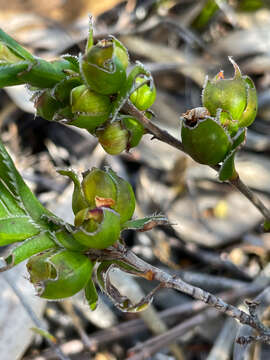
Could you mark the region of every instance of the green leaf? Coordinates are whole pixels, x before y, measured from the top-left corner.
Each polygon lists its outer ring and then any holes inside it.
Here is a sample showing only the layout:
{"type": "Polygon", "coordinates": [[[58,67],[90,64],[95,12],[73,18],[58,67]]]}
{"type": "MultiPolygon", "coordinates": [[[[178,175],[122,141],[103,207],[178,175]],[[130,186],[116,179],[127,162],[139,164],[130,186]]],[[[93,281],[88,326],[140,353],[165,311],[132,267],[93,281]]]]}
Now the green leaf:
{"type": "Polygon", "coordinates": [[[24,240],[37,234],[40,232],[40,228],[34,224],[29,216],[9,216],[6,218],[0,218],[0,246],[8,245],[12,243],[24,240]]]}
{"type": "MultiPolygon", "coordinates": [[[[48,223],[42,217],[43,214],[54,216],[48,210],[44,208],[31,191],[25,183],[21,176],[17,170],[11,158],[5,148],[3,144],[0,139],[0,178],[1,182],[11,194],[12,198],[16,200],[17,205],[20,209],[20,216],[23,213],[31,217],[35,223],[40,225],[47,229],[48,227],[48,223]]],[[[3,193],[1,191],[0,198],[1,201],[5,201],[3,197],[3,193]]],[[[14,216],[18,214],[15,210],[14,216]]]]}
{"type": "Polygon", "coordinates": [[[142,231],[146,231],[150,230],[154,227],[160,225],[167,225],[169,224],[168,220],[165,216],[161,215],[152,215],[154,216],[150,216],[140,219],[132,220],[128,221],[122,225],[122,230],[128,229],[133,230],[142,231]]]}
{"type": "MultiPolygon", "coordinates": [[[[16,265],[34,255],[49,249],[57,248],[57,245],[53,238],[53,236],[49,231],[42,233],[28,239],[17,246],[11,250],[10,254],[4,259],[6,263],[6,268],[10,268],[16,265]]],[[[1,272],[2,271],[7,269],[1,268],[1,272]]]]}
{"type": "Polygon", "coordinates": [[[12,86],[17,85],[24,84],[24,80],[18,77],[18,74],[23,73],[21,72],[26,71],[29,65],[27,61],[23,61],[15,64],[5,63],[1,63],[0,66],[0,88],[2,88],[6,86],[12,86]]]}
{"type": "Polygon", "coordinates": [[[0,30],[0,41],[10,48],[19,56],[25,59],[26,60],[34,61],[34,58],[32,54],[30,53],[20,45],[11,37],[1,29],[0,30]]]}
{"type": "Polygon", "coordinates": [[[30,328],[30,329],[37,334],[42,336],[44,338],[51,342],[56,344],[57,342],[57,340],[55,336],[54,336],[46,330],[45,330],[41,328],[35,327],[34,327],[30,328]]]}
{"type": "Polygon", "coordinates": [[[44,216],[58,219],[46,209],[40,203],[25,183],[21,176],[18,172],[11,158],[0,140],[0,246],[1,246],[31,238],[46,231],[50,231],[58,229],[60,227],[54,223],[49,223],[44,216]]]}
{"type": "Polygon", "coordinates": [[[237,150],[233,150],[235,151],[230,152],[228,156],[225,159],[219,171],[219,180],[224,181],[228,180],[233,177],[236,173],[234,161],[235,155],[237,150]]]}
{"type": "Polygon", "coordinates": [[[85,296],[88,303],[92,311],[96,309],[98,300],[98,294],[96,288],[92,279],[91,277],[86,285],[85,290],[85,296]]]}

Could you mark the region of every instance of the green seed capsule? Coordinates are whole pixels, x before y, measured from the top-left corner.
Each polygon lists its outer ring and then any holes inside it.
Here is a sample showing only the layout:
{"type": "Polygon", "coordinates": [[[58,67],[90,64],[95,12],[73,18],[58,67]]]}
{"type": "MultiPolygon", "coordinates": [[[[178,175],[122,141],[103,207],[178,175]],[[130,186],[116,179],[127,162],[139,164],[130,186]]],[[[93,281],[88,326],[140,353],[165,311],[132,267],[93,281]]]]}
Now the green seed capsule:
{"type": "Polygon", "coordinates": [[[96,45],[91,47],[89,51],[83,56],[80,62],[80,68],[83,78],[88,86],[95,91],[101,94],[109,95],[112,94],[117,93],[120,88],[126,82],[126,68],[129,62],[127,50],[124,47],[119,41],[112,37],[108,39],[99,41],[96,45]]]}
{"type": "Polygon", "coordinates": [[[81,244],[90,248],[100,249],[104,249],[112,245],[119,239],[121,230],[120,223],[120,215],[113,210],[105,207],[101,207],[95,209],[83,211],[82,217],[79,212],[80,222],[82,221],[82,225],[78,229],[73,232],[73,238],[81,244]]]}
{"type": "Polygon", "coordinates": [[[114,183],[110,176],[105,171],[95,168],[91,169],[84,177],[81,185],[82,187],[85,198],[90,208],[96,207],[96,199],[95,201],[96,196],[104,198],[108,198],[116,200],[116,188],[114,183]]]}
{"type": "Polygon", "coordinates": [[[96,128],[104,123],[108,119],[111,109],[111,102],[109,96],[99,94],[89,89],[84,85],[82,85],[75,88],[71,91],[71,109],[75,119],[68,123],[78,127],[87,129],[90,132],[94,132],[96,128]]]}
{"type": "MultiPolygon", "coordinates": [[[[141,86],[130,95],[130,99],[135,106],[140,110],[146,110],[153,105],[154,102],[156,98],[156,89],[154,85],[152,89],[147,83],[141,86]]],[[[146,79],[142,77],[137,77],[135,83],[137,87],[141,84],[146,81],[146,79]]]]}
{"type": "Polygon", "coordinates": [[[96,209],[105,208],[110,208],[116,211],[120,217],[120,222],[121,224],[132,218],[135,207],[135,196],[131,185],[125,180],[120,177],[114,172],[110,168],[106,168],[105,171],[96,168],[92,168],[91,170],[83,174],[83,180],[80,185],[79,179],[73,171],[69,170],[60,170],[59,173],[70,177],[74,184],[74,189],[72,206],[75,216],[75,226],[85,226],[85,221],[92,220],[88,224],[92,223],[90,226],[92,232],[94,230],[91,226],[95,220],[96,225],[101,222],[101,217],[93,216],[99,214],[96,209]]]}
{"type": "Polygon", "coordinates": [[[51,250],[34,256],[30,258],[27,264],[27,268],[30,275],[30,280],[34,285],[37,291],[37,293],[40,297],[48,299],[60,299],[72,296],[84,288],[92,274],[93,264],[88,258],[88,257],[80,253],[66,250],[51,250]]]}
{"type": "Polygon", "coordinates": [[[206,108],[197,108],[189,111],[183,115],[184,120],[183,120],[181,133],[183,146],[185,150],[193,159],[199,163],[212,166],[217,164],[224,160],[232,145],[232,141],[227,131],[222,126],[218,120],[213,118],[208,115],[209,113],[206,108]]]}
{"type": "Polygon", "coordinates": [[[36,96],[34,101],[34,105],[36,109],[36,114],[47,120],[52,121],[55,115],[59,110],[62,106],[62,103],[56,100],[52,95],[50,90],[44,90],[36,96]]]}
{"type": "Polygon", "coordinates": [[[103,130],[99,130],[97,133],[99,142],[103,148],[108,154],[113,155],[117,155],[119,154],[128,148],[129,135],[128,130],[123,127],[120,121],[115,122],[107,125],[103,130]]]}
{"type": "Polygon", "coordinates": [[[255,87],[251,79],[247,76],[243,76],[237,64],[230,58],[229,59],[234,67],[235,73],[233,78],[229,79],[224,79],[223,72],[219,72],[212,81],[207,80],[202,93],[202,98],[203,106],[209,110],[211,116],[216,116],[218,110],[228,114],[227,117],[227,128],[231,135],[235,134],[239,128],[249,126],[255,119],[257,111],[257,96],[255,87]]]}

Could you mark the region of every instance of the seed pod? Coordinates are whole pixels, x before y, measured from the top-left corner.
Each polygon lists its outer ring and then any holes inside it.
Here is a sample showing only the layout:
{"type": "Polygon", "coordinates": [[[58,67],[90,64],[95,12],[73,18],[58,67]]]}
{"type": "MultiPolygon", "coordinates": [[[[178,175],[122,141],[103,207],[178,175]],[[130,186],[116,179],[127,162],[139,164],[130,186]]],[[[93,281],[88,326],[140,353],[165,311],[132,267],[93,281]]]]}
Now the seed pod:
{"type": "MultiPolygon", "coordinates": [[[[229,57],[235,71],[234,77],[230,79],[224,79],[223,72],[219,72],[212,81],[206,80],[202,94],[202,98],[203,106],[209,110],[211,116],[216,116],[217,111],[221,111],[228,114],[225,122],[228,130],[233,136],[239,128],[249,126],[255,119],[257,111],[257,96],[255,87],[251,79],[247,76],[243,76],[237,64],[229,57]],[[234,122],[232,126],[230,124],[234,122]]],[[[223,115],[224,119],[227,116],[223,115]]]]}
{"type": "Polygon", "coordinates": [[[105,207],[101,207],[93,209],[84,209],[77,213],[76,218],[76,223],[82,225],[73,232],[73,238],[81,244],[90,248],[100,249],[104,249],[112,245],[119,239],[121,230],[120,223],[120,215],[113,210],[105,207]]]}
{"type": "Polygon", "coordinates": [[[106,152],[112,155],[117,155],[125,150],[129,151],[129,149],[138,145],[142,137],[145,132],[143,125],[138,121],[134,118],[130,116],[120,115],[115,122],[109,124],[103,129],[99,129],[96,134],[97,134],[99,141],[103,148],[106,152]]]}
{"type": "Polygon", "coordinates": [[[40,92],[35,96],[34,101],[34,105],[36,109],[36,115],[41,117],[47,120],[52,121],[54,117],[58,110],[62,107],[62,103],[56,100],[52,95],[50,90],[45,90],[41,92],[40,92]]]}
{"type": "Polygon", "coordinates": [[[121,224],[124,223],[132,218],[135,208],[136,201],[134,193],[132,187],[129,182],[120,177],[110,168],[106,168],[106,172],[114,182],[116,188],[116,192],[115,205],[111,207],[120,214],[120,220],[121,224]]]}
{"type": "Polygon", "coordinates": [[[118,40],[111,36],[109,39],[99,41],[96,45],[91,47],[89,51],[80,59],[80,69],[84,80],[89,87],[98,93],[108,95],[116,93],[125,82],[126,78],[126,68],[129,62],[128,52],[122,44],[118,40]]]}
{"type": "Polygon", "coordinates": [[[52,250],[36,255],[30,258],[27,264],[27,268],[30,275],[30,280],[34,285],[38,296],[48,299],[60,299],[72,296],[84,288],[92,274],[93,264],[88,258],[88,257],[80,253],[66,250],[52,250]]]}
{"type": "Polygon", "coordinates": [[[129,134],[127,129],[125,129],[120,121],[116,121],[116,122],[108,124],[104,129],[98,131],[97,134],[99,142],[107,153],[111,155],[117,155],[119,154],[128,148],[129,134]]]}
{"type": "MultiPolygon", "coordinates": [[[[137,90],[133,91],[131,95],[130,94],[130,99],[135,106],[140,110],[146,110],[150,107],[151,107],[155,100],[156,96],[156,89],[153,83],[152,82],[149,86],[146,82],[144,85],[140,86],[137,90]]],[[[136,87],[143,83],[147,81],[147,79],[143,77],[137,77],[135,83],[136,87]]]]}
{"type": "Polygon", "coordinates": [[[75,88],[71,91],[71,108],[74,120],[70,121],[69,124],[82,128],[84,128],[91,132],[95,131],[96,128],[104,123],[108,119],[111,109],[111,104],[109,96],[99,94],[89,89],[84,85],[82,85],[75,88]]]}
{"type": "Polygon", "coordinates": [[[116,192],[117,190],[114,182],[107,172],[96,168],[93,168],[85,175],[81,184],[85,198],[90,208],[96,208],[96,199],[95,201],[96,196],[104,198],[109,198],[115,201],[117,196],[116,192]]]}
{"type": "Polygon", "coordinates": [[[97,208],[110,208],[116,211],[120,216],[120,223],[122,224],[131,218],[134,212],[135,206],[135,196],[131,185],[125,180],[120,177],[114,172],[110,168],[106,168],[105,171],[95,168],[93,168],[85,174],[81,185],[78,178],[75,173],[69,170],[60,170],[59,173],[69,176],[74,183],[74,189],[72,205],[75,216],[75,226],[81,226],[85,220],[93,219],[93,213],[89,213],[89,211],[97,208]]]}
{"type": "Polygon", "coordinates": [[[208,115],[209,113],[206,108],[197,108],[189,111],[183,115],[183,120],[181,133],[183,146],[186,152],[196,161],[202,164],[206,164],[211,166],[215,165],[224,160],[232,145],[232,141],[227,131],[222,126],[218,118],[213,118],[208,115]]]}

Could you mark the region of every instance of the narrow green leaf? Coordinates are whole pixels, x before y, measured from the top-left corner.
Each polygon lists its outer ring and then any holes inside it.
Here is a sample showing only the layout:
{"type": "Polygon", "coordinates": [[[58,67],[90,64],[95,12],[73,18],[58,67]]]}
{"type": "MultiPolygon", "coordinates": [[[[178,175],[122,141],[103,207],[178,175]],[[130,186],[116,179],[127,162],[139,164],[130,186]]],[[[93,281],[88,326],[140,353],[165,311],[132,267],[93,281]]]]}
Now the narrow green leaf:
{"type": "Polygon", "coordinates": [[[16,242],[24,240],[37,234],[40,232],[40,228],[35,225],[31,220],[30,216],[10,216],[4,219],[0,219],[0,246],[7,245],[16,242]]]}
{"type": "Polygon", "coordinates": [[[6,263],[8,268],[12,267],[16,265],[34,255],[49,249],[56,248],[58,247],[52,236],[49,232],[45,232],[37,235],[26,240],[11,250],[10,254],[5,258],[6,263]]]}
{"type": "Polygon", "coordinates": [[[158,225],[167,225],[169,224],[168,220],[165,216],[161,215],[152,215],[154,216],[149,216],[141,219],[131,220],[128,221],[122,225],[122,230],[128,229],[142,231],[147,231],[158,225]]]}
{"type": "MultiPolygon", "coordinates": [[[[49,229],[53,227],[47,221],[41,217],[44,214],[54,216],[48,210],[44,208],[31,191],[25,183],[21,176],[18,172],[11,158],[7,152],[3,144],[0,139],[0,177],[1,181],[10,192],[20,208],[25,212],[25,215],[29,215],[33,220],[33,221],[41,226],[45,229],[49,229]]],[[[38,233],[35,230],[34,232],[35,226],[29,224],[25,226],[28,230],[30,237],[38,233]]],[[[18,220],[19,222],[23,222],[26,224],[30,220],[25,218],[24,220],[18,220]]],[[[20,227],[18,224],[18,227],[14,226],[14,230],[16,234],[20,227]]],[[[0,198],[2,201],[2,193],[0,193],[0,198]]],[[[9,232],[11,233],[12,228],[9,232]]],[[[27,231],[25,231],[26,236],[27,231]]]]}
{"type": "Polygon", "coordinates": [[[56,337],[55,337],[46,330],[40,328],[34,327],[32,327],[31,330],[37,334],[41,335],[44,339],[45,338],[51,342],[55,344],[57,343],[57,341],[56,337]]]}
{"type": "Polygon", "coordinates": [[[23,79],[18,77],[18,75],[27,70],[28,66],[29,66],[28,62],[24,61],[15,64],[5,63],[0,64],[0,88],[6,87],[7,86],[11,86],[23,84],[25,83],[23,79]]]}
{"type": "Polygon", "coordinates": [[[85,296],[88,303],[92,311],[96,309],[98,300],[98,294],[96,288],[92,279],[93,278],[90,278],[85,288],[85,296]]]}
{"type": "Polygon", "coordinates": [[[11,37],[0,28],[0,41],[1,41],[6,45],[12,49],[18,56],[20,56],[26,60],[34,61],[34,58],[32,54],[30,53],[20,45],[11,37]]]}
{"type": "Polygon", "coordinates": [[[88,37],[86,45],[85,52],[86,53],[90,50],[93,45],[94,41],[93,36],[93,20],[92,16],[89,16],[89,24],[88,37]]]}

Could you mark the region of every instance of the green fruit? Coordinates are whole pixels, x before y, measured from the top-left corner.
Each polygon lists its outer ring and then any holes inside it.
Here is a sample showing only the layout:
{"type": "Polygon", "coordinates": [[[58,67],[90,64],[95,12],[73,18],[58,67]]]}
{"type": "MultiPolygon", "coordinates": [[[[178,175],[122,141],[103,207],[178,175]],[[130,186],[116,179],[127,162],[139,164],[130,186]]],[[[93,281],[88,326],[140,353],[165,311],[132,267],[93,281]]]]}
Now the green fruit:
{"type": "Polygon", "coordinates": [[[60,299],[72,296],[84,288],[92,274],[93,264],[85,255],[76,252],[65,250],[52,250],[36,255],[30,258],[27,264],[27,268],[30,275],[30,280],[34,285],[37,291],[37,293],[40,297],[48,299],[60,299]]]}
{"type": "Polygon", "coordinates": [[[88,87],[101,94],[109,95],[117,93],[126,80],[126,68],[129,62],[127,50],[124,47],[119,41],[112,37],[108,39],[99,41],[96,45],[91,47],[89,51],[80,59],[80,69],[83,78],[88,87]]]}
{"type": "MultiPolygon", "coordinates": [[[[191,116],[190,112],[184,114],[184,120],[183,120],[181,133],[184,149],[193,159],[199,163],[213,166],[223,161],[225,158],[232,145],[232,141],[227,131],[222,126],[218,120],[204,114],[201,118],[197,115],[196,117],[196,111],[194,111],[194,116],[191,116]]],[[[205,108],[197,108],[201,110],[205,108]]]]}
{"type": "Polygon", "coordinates": [[[227,121],[225,122],[221,121],[227,128],[231,135],[235,134],[239,128],[249,126],[255,119],[257,111],[257,96],[255,87],[251,79],[247,76],[243,76],[237,64],[230,58],[229,59],[234,67],[235,73],[233,78],[229,79],[224,79],[223,72],[217,74],[212,81],[208,80],[206,82],[202,94],[202,98],[203,106],[209,110],[211,116],[216,116],[218,111],[222,111],[223,113],[227,113],[227,121]]]}
{"type": "Polygon", "coordinates": [[[96,128],[104,123],[108,119],[111,109],[111,102],[109,96],[99,94],[89,89],[84,85],[82,85],[75,88],[71,91],[71,110],[74,115],[74,120],[70,121],[69,124],[82,128],[84,128],[91,132],[95,131],[96,128]]]}
{"type": "MultiPolygon", "coordinates": [[[[146,110],[153,105],[154,102],[156,97],[156,89],[154,85],[152,89],[151,86],[146,83],[138,88],[137,90],[133,91],[131,95],[130,94],[130,99],[135,106],[140,110],[146,110]]],[[[135,83],[136,87],[146,81],[146,79],[142,77],[137,77],[135,83]]]]}
{"type": "Polygon", "coordinates": [[[34,105],[36,109],[36,115],[40,116],[45,119],[51,121],[53,120],[54,116],[57,112],[62,106],[61,102],[57,101],[51,94],[51,90],[45,90],[41,92],[35,97],[34,104],[34,105]]]}
{"type": "MultiPolygon", "coordinates": [[[[90,248],[100,249],[104,249],[112,245],[119,239],[121,230],[120,223],[120,215],[112,209],[103,207],[90,210],[81,215],[85,217],[84,220],[79,228],[73,232],[73,238],[81,244],[90,248]]],[[[80,218],[81,216],[80,212],[79,214],[80,218]]]]}
{"type": "Polygon", "coordinates": [[[122,125],[120,121],[116,121],[116,122],[108,124],[104,129],[97,132],[99,142],[103,148],[108,154],[113,155],[117,155],[119,154],[128,148],[129,133],[128,132],[122,125]]]}
{"type": "Polygon", "coordinates": [[[85,175],[81,184],[85,199],[89,205],[90,209],[96,207],[96,203],[95,200],[96,196],[104,198],[110,198],[116,201],[116,188],[114,183],[110,176],[105,171],[95,168],[93,168],[85,175]]]}

